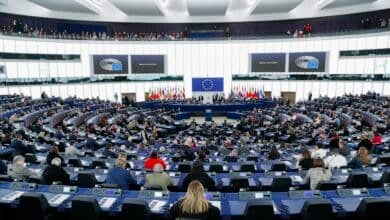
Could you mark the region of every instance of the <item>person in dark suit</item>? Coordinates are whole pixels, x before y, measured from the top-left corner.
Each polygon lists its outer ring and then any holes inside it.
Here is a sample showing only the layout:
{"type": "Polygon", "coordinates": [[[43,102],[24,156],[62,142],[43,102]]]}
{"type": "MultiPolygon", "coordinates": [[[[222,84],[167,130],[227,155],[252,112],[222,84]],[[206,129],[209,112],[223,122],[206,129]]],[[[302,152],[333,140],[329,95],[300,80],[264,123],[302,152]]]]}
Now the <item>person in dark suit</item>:
{"type": "Polygon", "coordinates": [[[126,167],[127,162],[126,160],[122,158],[118,158],[116,161],[115,167],[111,168],[108,172],[106,180],[107,185],[108,184],[117,184],[120,188],[124,190],[128,190],[129,189],[129,185],[135,185],[138,183],[137,182],[133,177],[129,171],[125,169],[126,167]]]}
{"type": "Polygon", "coordinates": [[[358,148],[363,147],[364,147],[370,152],[372,148],[372,144],[370,140],[368,139],[366,135],[362,134],[360,137],[360,141],[358,145],[358,148]]]}
{"type": "Polygon", "coordinates": [[[70,179],[69,175],[61,166],[62,160],[59,158],[57,157],[52,159],[50,165],[47,166],[44,170],[42,174],[42,178],[45,183],[48,184],[53,184],[53,182],[61,182],[61,184],[66,185],[70,184],[70,179]]]}
{"type": "Polygon", "coordinates": [[[109,143],[105,148],[103,152],[102,151],[103,156],[105,156],[109,158],[117,158],[118,156],[118,154],[114,152],[112,144],[109,143]]]}
{"type": "Polygon", "coordinates": [[[189,185],[192,181],[197,180],[202,184],[204,188],[210,188],[215,187],[215,181],[205,172],[203,167],[203,163],[199,161],[195,161],[192,168],[190,173],[184,178],[183,183],[183,188],[186,189],[187,189],[189,185]]]}
{"type": "Polygon", "coordinates": [[[46,162],[47,164],[51,164],[51,161],[55,158],[59,158],[61,161],[61,165],[64,165],[65,163],[64,159],[60,156],[59,151],[59,150],[58,146],[53,146],[49,151],[49,152],[46,158],[46,162]]]}
{"type": "Polygon", "coordinates": [[[173,205],[170,209],[170,214],[173,219],[189,218],[193,219],[212,220],[220,219],[220,210],[207,201],[204,195],[205,191],[203,186],[201,182],[195,180],[190,183],[187,190],[185,197],[181,199],[173,205]]]}
{"type": "Polygon", "coordinates": [[[6,174],[7,172],[7,167],[5,163],[1,160],[0,161],[0,174],[6,174]]]}
{"type": "Polygon", "coordinates": [[[15,137],[17,137],[11,141],[11,143],[10,147],[14,149],[15,149],[13,156],[20,155],[25,156],[25,154],[30,153],[34,153],[34,150],[31,148],[25,145],[22,141],[22,135],[18,133],[17,133],[15,137]]]}
{"type": "Polygon", "coordinates": [[[304,150],[302,153],[302,158],[299,162],[299,166],[304,170],[307,170],[313,167],[313,158],[312,160],[311,155],[309,151],[308,150],[304,150]]]}
{"type": "Polygon", "coordinates": [[[39,119],[36,121],[37,122],[33,124],[30,129],[32,129],[30,130],[36,133],[39,133],[43,131],[43,124],[41,119],[39,119]]]}
{"type": "Polygon", "coordinates": [[[280,154],[277,148],[275,147],[277,146],[272,146],[269,154],[268,157],[269,160],[275,160],[280,159],[280,154]]]}
{"type": "Polygon", "coordinates": [[[94,151],[100,149],[101,147],[97,142],[95,139],[90,136],[88,136],[85,146],[86,149],[89,149],[94,151]]]}

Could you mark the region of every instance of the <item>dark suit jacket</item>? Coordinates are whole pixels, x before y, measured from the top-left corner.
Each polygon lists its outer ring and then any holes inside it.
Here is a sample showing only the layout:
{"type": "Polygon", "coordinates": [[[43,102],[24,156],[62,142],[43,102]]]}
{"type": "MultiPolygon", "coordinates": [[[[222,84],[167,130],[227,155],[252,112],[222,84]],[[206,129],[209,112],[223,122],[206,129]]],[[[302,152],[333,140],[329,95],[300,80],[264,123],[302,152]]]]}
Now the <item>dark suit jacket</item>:
{"type": "Polygon", "coordinates": [[[183,188],[186,189],[188,188],[188,186],[192,181],[197,180],[201,182],[204,188],[211,188],[215,187],[215,183],[214,179],[210,177],[207,173],[203,172],[203,173],[196,174],[190,173],[184,178],[183,183],[183,188]]]}
{"type": "Polygon", "coordinates": [[[34,153],[33,149],[32,149],[28,147],[19,140],[15,139],[11,141],[11,143],[10,147],[14,148],[15,149],[15,153],[14,151],[13,156],[19,155],[23,155],[23,156],[28,153],[34,153]]]}
{"type": "Polygon", "coordinates": [[[118,154],[112,151],[105,149],[104,150],[102,153],[102,155],[103,155],[109,158],[117,158],[118,156],[118,154]]]}
{"type": "Polygon", "coordinates": [[[97,143],[97,141],[92,138],[88,138],[86,142],[85,147],[88,149],[95,150],[97,150],[102,147],[97,143]]]}
{"type": "Polygon", "coordinates": [[[67,185],[70,183],[70,179],[69,175],[63,168],[53,165],[48,165],[44,170],[42,174],[42,178],[46,184],[51,184],[55,181],[60,181],[62,184],[67,185]]]}

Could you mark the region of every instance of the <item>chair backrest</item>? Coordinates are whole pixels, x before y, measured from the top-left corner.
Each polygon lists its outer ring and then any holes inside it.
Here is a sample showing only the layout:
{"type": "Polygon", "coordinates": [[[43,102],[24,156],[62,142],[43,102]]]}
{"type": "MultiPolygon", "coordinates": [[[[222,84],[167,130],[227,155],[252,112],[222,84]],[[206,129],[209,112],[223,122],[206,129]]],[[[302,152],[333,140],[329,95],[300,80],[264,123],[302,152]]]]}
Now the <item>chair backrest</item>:
{"type": "Polygon", "coordinates": [[[49,205],[47,200],[44,195],[40,193],[30,192],[25,192],[20,198],[20,202],[18,207],[19,211],[18,213],[19,217],[19,219],[39,220],[44,219],[48,216],[49,210],[49,205]]]}
{"type": "Polygon", "coordinates": [[[286,171],[287,169],[286,164],[282,163],[274,163],[273,165],[272,163],[271,170],[274,171],[286,171]]]}
{"type": "Polygon", "coordinates": [[[231,162],[237,162],[238,161],[238,157],[229,156],[225,156],[224,161],[231,162]]]}
{"type": "Polygon", "coordinates": [[[332,205],[330,201],[327,199],[310,199],[305,201],[304,205],[301,211],[301,219],[304,220],[326,220],[333,219],[332,205]]]}
{"type": "Polygon", "coordinates": [[[108,168],[105,162],[103,161],[92,161],[91,166],[92,169],[100,168],[101,169],[106,169],[108,168]]]}
{"type": "Polygon", "coordinates": [[[383,183],[390,183],[390,172],[388,171],[384,171],[380,179],[380,182],[383,183]]]}
{"type": "Polygon", "coordinates": [[[92,173],[78,173],[77,179],[78,177],[77,186],[84,188],[93,188],[97,183],[97,181],[95,175],[92,173]]]}
{"type": "Polygon", "coordinates": [[[335,183],[330,182],[326,181],[320,181],[317,186],[316,189],[319,190],[336,190],[337,188],[337,184],[335,183]]]}
{"type": "Polygon", "coordinates": [[[379,164],[383,164],[381,163],[388,165],[390,165],[390,157],[388,156],[380,156],[377,161],[376,163],[379,164]]]}
{"type": "Polygon", "coordinates": [[[256,171],[255,166],[254,164],[242,164],[240,167],[240,171],[243,172],[254,172],[256,171]]]}
{"type": "Polygon", "coordinates": [[[93,220],[100,220],[102,215],[101,213],[101,209],[95,197],[89,196],[77,196],[75,197],[74,197],[71,203],[71,219],[93,220]]]}
{"type": "Polygon", "coordinates": [[[68,165],[72,166],[73,167],[83,167],[81,162],[80,159],[73,158],[68,160],[68,165]]]}
{"type": "Polygon", "coordinates": [[[238,192],[241,188],[248,188],[249,186],[249,181],[247,177],[231,177],[230,180],[230,184],[229,184],[230,186],[234,192],[238,192]]]}
{"type": "Polygon", "coordinates": [[[258,162],[259,158],[256,156],[249,156],[249,158],[248,156],[246,160],[249,161],[253,161],[258,162]]]}
{"type": "Polygon", "coordinates": [[[244,219],[247,220],[256,220],[261,219],[270,220],[274,218],[274,212],[273,205],[272,201],[268,200],[250,200],[249,202],[248,200],[244,213],[244,219]]]}
{"type": "Polygon", "coordinates": [[[7,175],[0,175],[0,181],[11,182],[13,181],[13,178],[7,175]]]}
{"type": "Polygon", "coordinates": [[[134,199],[130,198],[126,198],[122,204],[122,208],[121,217],[123,220],[132,219],[142,219],[149,220],[151,215],[151,212],[147,202],[144,200],[134,199]]]}
{"type": "Polygon", "coordinates": [[[369,183],[369,181],[368,177],[366,173],[351,173],[348,177],[346,183],[347,187],[350,188],[355,188],[368,187],[369,183]]]}
{"type": "Polygon", "coordinates": [[[209,172],[214,172],[219,173],[223,172],[223,165],[219,164],[210,164],[209,167],[209,172]]]}
{"type": "Polygon", "coordinates": [[[191,169],[191,165],[186,163],[180,163],[178,166],[178,171],[184,173],[190,173],[191,169]]]}
{"type": "Polygon", "coordinates": [[[290,177],[286,176],[280,176],[278,177],[273,177],[273,179],[271,185],[271,191],[274,192],[285,192],[289,191],[289,189],[292,185],[292,181],[290,177]]]}
{"type": "Polygon", "coordinates": [[[180,162],[181,158],[176,156],[172,156],[174,157],[171,157],[173,163],[174,162],[180,162]]]}
{"type": "Polygon", "coordinates": [[[388,199],[377,197],[373,198],[363,198],[358,207],[356,211],[357,218],[355,219],[364,220],[368,220],[383,219],[384,215],[386,215],[386,211],[390,209],[390,202],[388,199]]]}
{"type": "Polygon", "coordinates": [[[37,162],[37,158],[35,154],[27,153],[26,153],[24,157],[25,157],[25,162],[28,163],[33,163],[37,162]]]}

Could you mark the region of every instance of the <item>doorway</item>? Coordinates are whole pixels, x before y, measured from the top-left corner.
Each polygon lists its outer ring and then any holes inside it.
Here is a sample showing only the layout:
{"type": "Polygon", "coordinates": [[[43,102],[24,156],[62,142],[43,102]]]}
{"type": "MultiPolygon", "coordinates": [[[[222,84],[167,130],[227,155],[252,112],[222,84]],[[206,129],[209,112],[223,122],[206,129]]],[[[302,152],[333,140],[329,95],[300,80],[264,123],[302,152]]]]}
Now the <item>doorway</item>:
{"type": "Polygon", "coordinates": [[[289,100],[289,104],[295,104],[296,100],[296,92],[281,92],[281,97],[284,98],[282,99],[286,101],[287,99],[289,100]]]}
{"type": "Polygon", "coordinates": [[[264,92],[265,98],[270,98],[268,99],[272,98],[272,91],[266,91],[264,92]]]}
{"type": "Polygon", "coordinates": [[[135,102],[136,100],[136,93],[121,93],[121,97],[122,103],[126,105],[130,104],[130,102],[135,102]]]}

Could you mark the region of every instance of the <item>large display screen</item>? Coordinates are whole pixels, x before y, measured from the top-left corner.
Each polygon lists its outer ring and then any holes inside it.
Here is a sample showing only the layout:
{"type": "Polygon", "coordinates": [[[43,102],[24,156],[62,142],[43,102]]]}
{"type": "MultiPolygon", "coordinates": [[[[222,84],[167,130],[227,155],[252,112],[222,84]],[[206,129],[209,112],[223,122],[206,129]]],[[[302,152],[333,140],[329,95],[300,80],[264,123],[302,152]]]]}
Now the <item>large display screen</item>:
{"type": "Polygon", "coordinates": [[[134,74],[152,74],[165,73],[165,56],[163,55],[131,55],[131,72],[134,74]]]}
{"type": "Polygon", "coordinates": [[[256,54],[251,54],[251,72],[285,72],[286,68],[285,66],[286,64],[286,54],[284,53],[254,53],[256,54]]]}
{"type": "Polygon", "coordinates": [[[192,78],[192,91],[195,92],[222,92],[224,89],[223,78],[192,78]]]}
{"type": "Polygon", "coordinates": [[[93,70],[94,74],[128,74],[128,55],[93,55],[93,70]]]}
{"type": "Polygon", "coordinates": [[[299,53],[290,53],[289,56],[289,72],[325,72],[326,70],[326,61],[327,53],[325,52],[301,52],[299,53]]]}

